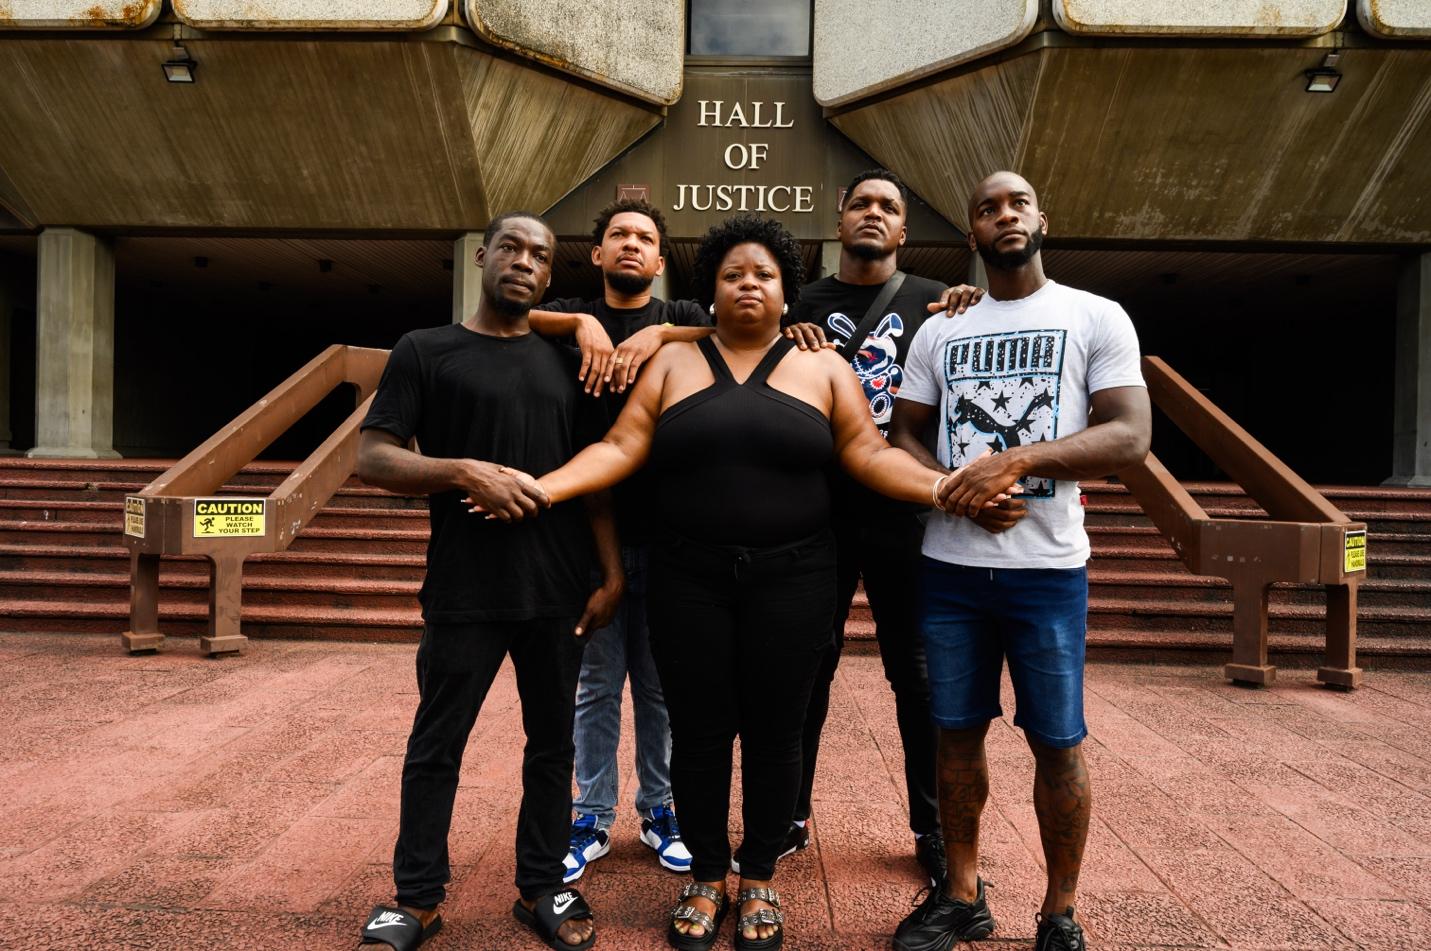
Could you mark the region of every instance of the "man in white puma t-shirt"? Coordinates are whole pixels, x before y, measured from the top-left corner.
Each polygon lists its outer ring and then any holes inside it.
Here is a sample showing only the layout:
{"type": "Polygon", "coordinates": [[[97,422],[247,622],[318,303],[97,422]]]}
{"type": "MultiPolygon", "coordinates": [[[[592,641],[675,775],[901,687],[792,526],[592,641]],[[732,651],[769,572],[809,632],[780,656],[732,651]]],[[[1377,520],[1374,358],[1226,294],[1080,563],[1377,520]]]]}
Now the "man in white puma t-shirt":
{"type": "Polygon", "coordinates": [[[1035,942],[1036,951],[1084,951],[1083,933],[1074,920],[1074,897],[1092,805],[1084,757],[1083,673],[1089,549],[1076,480],[1104,476],[1142,460],[1149,448],[1150,412],[1133,325],[1117,303],[1047,280],[1039,252],[1048,223],[1027,180],[1002,171],[982,181],[970,199],[970,244],[988,266],[988,295],[961,319],[926,322],[913,342],[892,422],[891,443],[934,465],[921,437],[933,430],[940,467],[953,473],[936,489],[945,514],[936,511],[926,529],[920,614],[929,675],[932,717],[939,728],[939,793],[949,875],[895,931],[896,951],[929,951],[988,936],[995,927],[976,869],[979,819],[989,791],[984,739],[990,721],[1001,716],[999,679],[1007,659],[1017,701],[1015,724],[1022,728],[1036,761],[1034,801],[1049,875],[1035,942]],[[983,506],[1017,480],[1024,492],[990,509],[983,506]]]}

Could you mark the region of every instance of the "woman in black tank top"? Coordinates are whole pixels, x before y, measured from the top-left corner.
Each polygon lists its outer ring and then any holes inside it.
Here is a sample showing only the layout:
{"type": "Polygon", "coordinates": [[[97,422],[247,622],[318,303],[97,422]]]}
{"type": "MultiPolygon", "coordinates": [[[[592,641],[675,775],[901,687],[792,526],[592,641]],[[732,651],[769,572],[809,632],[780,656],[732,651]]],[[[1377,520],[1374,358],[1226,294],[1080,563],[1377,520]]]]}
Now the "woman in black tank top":
{"type": "Polygon", "coordinates": [[[698,344],[668,344],[647,364],[617,422],[605,438],[540,480],[553,503],[608,487],[650,463],[655,520],[665,531],[652,550],[648,602],[652,646],[671,719],[673,792],[692,863],[692,879],[672,915],[667,939],[679,949],[710,948],[726,910],[738,903],[737,949],[779,948],[784,924],[770,881],[796,804],[801,776],[801,732],[808,698],[823,651],[831,644],[836,585],[826,467],[835,460],[857,480],[895,499],[930,503],[940,474],[887,444],[871,422],[867,401],[853,372],[833,351],[797,352],[779,333],[786,300],[794,300],[803,277],[799,245],[777,222],[741,215],[711,229],[697,254],[696,273],[702,298],[711,301],[717,332],[698,344]],[[732,861],[727,829],[733,742],[741,738],[744,840],[732,861]],[[741,892],[733,903],[725,895],[726,869],[739,867],[741,892]]]}

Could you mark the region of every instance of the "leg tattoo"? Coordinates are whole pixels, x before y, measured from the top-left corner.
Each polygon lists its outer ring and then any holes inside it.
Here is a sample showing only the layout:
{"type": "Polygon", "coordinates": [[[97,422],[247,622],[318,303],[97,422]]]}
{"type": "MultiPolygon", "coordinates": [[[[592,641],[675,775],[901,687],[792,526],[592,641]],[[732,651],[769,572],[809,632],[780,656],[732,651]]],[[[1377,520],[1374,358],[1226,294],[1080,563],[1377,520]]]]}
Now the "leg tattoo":
{"type": "Polygon", "coordinates": [[[1034,801],[1047,868],[1048,884],[1042,910],[1046,913],[1063,914],[1066,908],[1073,905],[1091,816],[1092,798],[1089,777],[1080,745],[1066,750],[1048,747],[1031,740],[1030,745],[1036,760],[1034,801]]]}
{"type": "Polygon", "coordinates": [[[949,897],[973,902],[977,891],[978,840],[981,814],[988,797],[989,781],[984,745],[986,725],[966,730],[941,730],[938,755],[938,786],[941,820],[949,868],[949,877],[945,884],[945,892],[949,897]]]}

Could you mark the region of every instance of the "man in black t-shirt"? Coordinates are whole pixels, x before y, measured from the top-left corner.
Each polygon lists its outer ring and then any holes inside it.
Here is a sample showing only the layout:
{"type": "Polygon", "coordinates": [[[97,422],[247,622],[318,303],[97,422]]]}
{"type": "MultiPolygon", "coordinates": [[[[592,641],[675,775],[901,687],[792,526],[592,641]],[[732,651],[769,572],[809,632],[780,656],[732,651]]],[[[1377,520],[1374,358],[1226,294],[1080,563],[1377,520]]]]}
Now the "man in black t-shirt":
{"type": "Polygon", "coordinates": [[[610,622],[624,585],[613,519],[605,499],[559,505],[531,520],[549,501],[529,472],[548,472],[604,433],[604,418],[574,384],[576,364],[569,352],[530,332],[527,312],[546,290],[555,242],[543,220],[529,213],[509,213],[493,219],[476,263],[483,268],[481,303],[463,323],[407,333],[395,346],[364,424],[357,471],[362,480],[401,493],[429,493],[431,531],[426,575],[420,594],[425,626],[417,654],[418,704],[404,762],[399,833],[394,855],[395,905],[375,907],[363,931],[364,942],[409,947],[440,928],[439,907],[449,878],[447,843],[462,754],[480,707],[506,654],[514,663],[526,737],[516,841],[516,916],[543,937],[574,948],[588,948],[595,937],[591,911],[577,891],[563,886],[563,862],[569,818],[574,697],[586,633],[610,622]],[[593,592],[591,564],[594,541],[603,579],[593,592]],[[469,511],[468,497],[491,513],[489,519],[469,511]],[[421,454],[406,447],[415,438],[421,454]]]}
{"type": "MultiPolygon", "coordinates": [[[[688,872],[691,859],[677,825],[670,785],[670,727],[661,687],[651,654],[646,619],[647,546],[651,531],[647,514],[651,485],[644,471],[615,488],[614,497],[626,579],[626,593],[612,623],[594,633],[584,656],[577,694],[574,737],[577,798],[565,865],[567,882],[581,878],[588,863],[608,853],[618,799],[618,761],[622,692],[629,674],[635,730],[636,809],[642,823],[641,840],[653,849],[660,864],[673,872],[688,872]]],[[[709,315],[692,301],[665,301],[651,296],[652,282],[664,269],[665,221],[660,211],[642,199],[624,199],[607,206],[596,218],[591,259],[603,274],[604,296],[594,300],[570,298],[546,302],[531,316],[534,328],[549,335],[578,334],[585,322],[596,321],[615,348],[596,352],[583,347],[586,386],[613,423],[641,366],[666,342],[697,339],[710,333],[709,315]]]]}
{"type": "MultiPolygon", "coordinates": [[[[805,847],[820,736],[828,709],[830,685],[838,664],[851,603],[861,577],[876,621],[876,634],[886,676],[895,695],[916,857],[932,881],[943,877],[945,865],[936,786],[936,732],[931,720],[925,659],[915,612],[924,507],[889,500],[838,473],[834,475],[834,524],[838,549],[838,599],[834,640],[811,694],[803,740],[803,783],[785,853],[805,847]]],[[[802,287],[794,318],[820,327],[841,348],[853,336],[897,270],[896,255],[906,238],[907,189],[894,173],[879,168],[857,175],[846,190],[836,232],[842,246],[838,273],[802,287]]],[[[980,289],[962,285],[954,288],[908,274],[894,295],[880,310],[850,362],[869,400],[872,419],[886,436],[909,345],[921,325],[940,311],[955,317],[983,296],[980,289]]]]}

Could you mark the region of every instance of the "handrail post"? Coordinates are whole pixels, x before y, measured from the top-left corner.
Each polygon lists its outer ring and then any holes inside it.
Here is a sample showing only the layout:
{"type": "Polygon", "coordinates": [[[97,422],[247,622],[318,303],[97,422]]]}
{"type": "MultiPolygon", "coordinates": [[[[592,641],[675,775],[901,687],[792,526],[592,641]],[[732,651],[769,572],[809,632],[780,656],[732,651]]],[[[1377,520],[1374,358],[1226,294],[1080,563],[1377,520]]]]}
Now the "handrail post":
{"type": "Polygon", "coordinates": [[[1362,670],[1355,665],[1356,635],[1357,584],[1326,585],[1327,610],[1326,617],[1326,642],[1325,665],[1317,670],[1317,680],[1323,684],[1353,690],[1361,684],[1362,670]]]}
{"type": "Polygon", "coordinates": [[[130,628],[121,634],[123,647],[131,653],[143,651],[156,651],[162,647],[164,638],[158,627],[159,570],[159,555],[133,551],[131,555],[131,581],[130,628]]]}
{"type": "Polygon", "coordinates": [[[208,556],[211,565],[208,627],[206,635],[200,638],[200,651],[212,655],[240,652],[246,645],[249,639],[240,632],[243,563],[245,554],[214,553],[208,556]]]}
{"type": "Polygon", "coordinates": [[[1224,676],[1235,682],[1268,685],[1275,681],[1276,668],[1268,663],[1268,603],[1269,583],[1264,578],[1243,576],[1233,578],[1234,615],[1233,660],[1224,667],[1224,676]]]}

